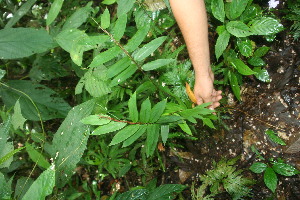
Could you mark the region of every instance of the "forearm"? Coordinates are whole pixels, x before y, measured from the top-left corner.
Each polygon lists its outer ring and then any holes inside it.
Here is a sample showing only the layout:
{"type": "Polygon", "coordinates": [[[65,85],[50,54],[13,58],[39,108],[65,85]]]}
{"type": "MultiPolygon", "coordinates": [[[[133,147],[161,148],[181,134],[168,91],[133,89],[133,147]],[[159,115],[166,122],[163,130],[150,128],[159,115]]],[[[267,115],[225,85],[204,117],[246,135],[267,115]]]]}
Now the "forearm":
{"type": "Polygon", "coordinates": [[[207,75],[210,71],[210,60],[209,51],[208,32],[208,28],[206,12],[204,0],[170,0],[170,4],[174,15],[180,28],[186,43],[188,49],[189,55],[195,70],[196,76],[207,75]]]}

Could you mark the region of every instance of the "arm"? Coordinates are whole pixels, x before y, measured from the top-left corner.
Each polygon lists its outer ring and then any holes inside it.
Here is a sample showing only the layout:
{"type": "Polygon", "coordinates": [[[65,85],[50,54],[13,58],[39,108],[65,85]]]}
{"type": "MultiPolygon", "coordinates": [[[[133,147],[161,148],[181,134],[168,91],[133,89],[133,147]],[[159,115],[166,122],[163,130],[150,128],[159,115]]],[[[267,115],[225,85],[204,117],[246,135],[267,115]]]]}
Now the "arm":
{"type": "Polygon", "coordinates": [[[189,55],[193,65],[195,72],[195,84],[194,91],[198,105],[207,102],[212,102],[212,108],[220,106],[219,101],[222,97],[221,96],[221,91],[215,91],[213,87],[214,76],[211,70],[210,65],[209,47],[208,36],[208,28],[206,12],[204,0],[170,0],[170,4],[174,15],[181,30],[185,40],[188,49],[189,55]]]}

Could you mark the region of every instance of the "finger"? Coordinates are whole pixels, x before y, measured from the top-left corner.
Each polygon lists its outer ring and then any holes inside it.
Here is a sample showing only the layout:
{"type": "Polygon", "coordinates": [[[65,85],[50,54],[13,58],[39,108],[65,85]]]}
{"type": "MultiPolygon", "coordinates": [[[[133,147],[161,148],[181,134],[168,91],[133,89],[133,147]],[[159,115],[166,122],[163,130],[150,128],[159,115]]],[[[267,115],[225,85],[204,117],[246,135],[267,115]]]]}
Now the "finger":
{"type": "Polygon", "coordinates": [[[204,103],[203,99],[200,97],[198,97],[197,100],[197,104],[200,105],[204,103]]]}
{"type": "Polygon", "coordinates": [[[212,106],[213,106],[214,109],[220,106],[220,103],[218,102],[214,102],[212,106]]]}

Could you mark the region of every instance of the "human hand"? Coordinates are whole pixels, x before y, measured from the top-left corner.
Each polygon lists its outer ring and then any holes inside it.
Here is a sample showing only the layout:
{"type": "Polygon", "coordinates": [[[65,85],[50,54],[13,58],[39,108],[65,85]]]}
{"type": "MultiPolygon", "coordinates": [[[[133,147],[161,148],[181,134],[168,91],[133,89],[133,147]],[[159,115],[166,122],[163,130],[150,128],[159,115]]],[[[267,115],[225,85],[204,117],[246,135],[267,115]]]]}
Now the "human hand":
{"type": "Polygon", "coordinates": [[[197,72],[195,78],[194,92],[197,102],[198,106],[199,105],[203,103],[211,102],[212,103],[209,108],[214,109],[220,105],[219,101],[222,99],[222,91],[216,91],[213,86],[214,79],[214,75],[210,68],[208,73],[201,74],[197,74],[197,72]]]}

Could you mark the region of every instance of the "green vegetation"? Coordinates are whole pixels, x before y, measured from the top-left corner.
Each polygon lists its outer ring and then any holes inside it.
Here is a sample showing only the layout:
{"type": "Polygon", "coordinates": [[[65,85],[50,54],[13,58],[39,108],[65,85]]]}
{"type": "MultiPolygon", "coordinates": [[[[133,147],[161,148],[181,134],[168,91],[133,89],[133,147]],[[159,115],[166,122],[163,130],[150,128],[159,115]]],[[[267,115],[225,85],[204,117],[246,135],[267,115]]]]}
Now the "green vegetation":
{"type": "MultiPolygon", "coordinates": [[[[194,106],[186,94],[186,81],[193,86],[194,79],[191,64],[187,57],[185,46],[180,43],[179,31],[169,9],[146,2],[133,0],[75,1],[56,0],[50,1],[26,0],[0,1],[0,95],[2,100],[0,115],[2,122],[0,126],[0,199],[132,199],[155,200],[173,199],[187,187],[179,184],[166,184],[158,185],[155,172],[167,170],[160,151],[167,147],[172,148],[179,145],[172,142],[171,138],[196,138],[200,134],[193,126],[215,129],[218,118],[214,111],[207,108],[208,104],[194,106]],[[99,182],[104,181],[107,176],[114,180],[109,191],[102,191],[99,182]],[[124,179],[126,183],[122,191],[117,180],[124,179]],[[79,178],[80,173],[87,173],[85,181],[79,178]],[[126,182],[130,177],[134,177],[136,182],[126,182]]],[[[216,57],[218,61],[213,68],[214,72],[222,78],[216,82],[221,88],[230,84],[236,98],[240,100],[240,88],[243,76],[255,75],[261,81],[268,81],[269,77],[262,58],[270,49],[265,46],[258,47],[252,39],[258,35],[270,40],[283,28],[278,19],[263,10],[260,6],[249,1],[234,0],[225,3],[221,0],[207,1],[208,9],[217,20],[215,23],[218,36],[215,48],[216,57]]],[[[211,189],[207,199],[221,192],[221,185],[235,199],[250,195],[251,180],[242,177],[242,171],[234,168],[235,160],[223,160],[216,164],[214,169],[200,176],[201,185],[194,196],[195,200],[204,196],[206,187],[211,189]]],[[[266,168],[265,174],[272,169],[274,173],[282,174],[277,166],[288,166],[279,161],[266,168]]]]}

